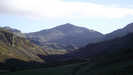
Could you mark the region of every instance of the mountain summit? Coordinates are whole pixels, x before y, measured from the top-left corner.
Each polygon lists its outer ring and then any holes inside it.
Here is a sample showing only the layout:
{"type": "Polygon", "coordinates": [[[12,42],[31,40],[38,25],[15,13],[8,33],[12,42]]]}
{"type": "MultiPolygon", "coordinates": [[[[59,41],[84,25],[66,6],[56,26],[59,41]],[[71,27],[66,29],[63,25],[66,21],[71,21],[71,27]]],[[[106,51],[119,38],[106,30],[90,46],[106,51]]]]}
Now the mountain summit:
{"type": "MultiPolygon", "coordinates": [[[[59,30],[65,33],[68,32],[73,32],[73,31],[78,33],[82,32],[86,32],[90,31],[90,32],[94,30],[89,30],[87,28],[81,27],[68,23],[61,25],[54,28],[53,29],[59,30]]],[[[94,32],[95,32],[96,31],[94,31],[94,32]]]]}

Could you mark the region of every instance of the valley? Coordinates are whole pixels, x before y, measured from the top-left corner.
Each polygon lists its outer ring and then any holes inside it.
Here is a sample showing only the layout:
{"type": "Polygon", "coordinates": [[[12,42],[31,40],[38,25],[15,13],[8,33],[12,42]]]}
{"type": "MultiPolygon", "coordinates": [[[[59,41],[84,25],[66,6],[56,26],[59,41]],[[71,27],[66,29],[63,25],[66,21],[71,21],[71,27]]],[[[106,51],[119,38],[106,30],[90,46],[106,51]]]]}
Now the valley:
{"type": "Polygon", "coordinates": [[[15,30],[11,28],[0,28],[0,75],[53,75],[132,75],[133,65],[133,59],[132,61],[133,53],[133,32],[131,28],[133,26],[133,22],[129,24],[125,27],[119,30],[117,30],[109,34],[105,35],[104,35],[98,32],[90,30],[80,27],[73,26],[72,24],[67,24],[56,27],[52,29],[40,31],[41,32],[27,33],[23,33],[18,30],[15,30]],[[68,29],[63,29],[63,28],[67,28],[68,29]],[[23,34],[23,36],[19,35],[23,34]],[[69,31],[72,30],[74,31],[69,31]]]}

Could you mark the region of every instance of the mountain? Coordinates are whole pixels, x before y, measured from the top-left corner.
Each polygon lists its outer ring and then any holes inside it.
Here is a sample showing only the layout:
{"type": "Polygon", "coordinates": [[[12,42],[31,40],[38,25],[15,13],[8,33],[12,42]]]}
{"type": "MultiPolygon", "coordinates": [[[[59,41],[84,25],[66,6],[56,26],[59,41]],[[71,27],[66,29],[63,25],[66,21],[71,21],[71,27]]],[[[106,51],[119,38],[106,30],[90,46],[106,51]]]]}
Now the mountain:
{"type": "Polygon", "coordinates": [[[5,61],[9,59],[16,59],[26,61],[34,61],[39,62],[43,62],[45,61],[41,59],[38,55],[42,55],[46,56],[47,54],[45,51],[38,46],[32,43],[28,40],[24,39],[26,38],[20,37],[15,35],[9,31],[5,30],[4,28],[0,28],[0,60],[1,62],[5,61]]]}
{"type": "Polygon", "coordinates": [[[59,50],[70,50],[77,49],[86,45],[89,43],[91,43],[95,42],[98,38],[103,36],[102,34],[93,30],[89,30],[86,28],[76,26],[69,23],[66,24],[62,25],[61,25],[51,29],[43,30],[38,32],[30,33],[26,34],[28,39],[29,39],[34,43],[41,46],[41,47],[45,49],[49,48],[59,50]]]}

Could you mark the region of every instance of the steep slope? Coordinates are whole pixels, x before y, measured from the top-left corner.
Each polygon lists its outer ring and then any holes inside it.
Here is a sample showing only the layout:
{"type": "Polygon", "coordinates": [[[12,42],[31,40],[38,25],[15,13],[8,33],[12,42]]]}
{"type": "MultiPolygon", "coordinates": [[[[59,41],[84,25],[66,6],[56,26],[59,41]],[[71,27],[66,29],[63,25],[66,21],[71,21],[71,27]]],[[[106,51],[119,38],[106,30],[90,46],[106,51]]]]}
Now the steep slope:
{"type": "Polygon", "coordinates": [[[27,34],[27,37],[34,43],[43,47],[44,48],[50,48],[58,50],[70,50],[79,48],[84,46],[88,44],[89,43],[95,42],[98,38],[104,36],[101,33],[91,30],[86,29],[86,28],[75,26],[71,24],[68,23],[60,26],[58,26],[56,27],[51,29],[45,30],[43,30],[39,32],[31,33],[27,34]]]}
{"type": "Polygon", "coordinates": [[[0,61],[4,61],[8,59],[16,59],[26,61],[30,61],[43,62],[43,60],[39,57],[37,56],[40,55],[46,55],[46,52],[39,47],[34,44],[33,44],[28,40],[24,39],[26,38],[19,37],[8,31],[2,28],[0,28],[0,61]]]}

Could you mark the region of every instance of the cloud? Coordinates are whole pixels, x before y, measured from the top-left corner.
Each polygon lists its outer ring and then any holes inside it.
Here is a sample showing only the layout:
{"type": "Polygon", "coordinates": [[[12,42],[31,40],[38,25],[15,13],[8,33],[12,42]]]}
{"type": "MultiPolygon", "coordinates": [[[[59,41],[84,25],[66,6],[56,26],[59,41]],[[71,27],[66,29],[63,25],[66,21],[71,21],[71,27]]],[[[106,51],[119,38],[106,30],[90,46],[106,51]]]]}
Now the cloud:
{"type": "Polygon", "coordinates": [[[63,0],[1,0],[0,3],[0,13],[4,13],[13,14],[22,15],[30,17],[46,18],[50,18],[54,19],[55,17],[55,19],[60,18],[69,18],[67,17],[74,18],[86,18],[90,17],[107,18],[122,18],[130,15],[133,16],[133,9],[128,8],[124,8],[112,6],[107,6],[99,4],[92,3],[86,2],[87,3],[83,2],[72,2],[68,1],[66,2],[63,0]]]}

